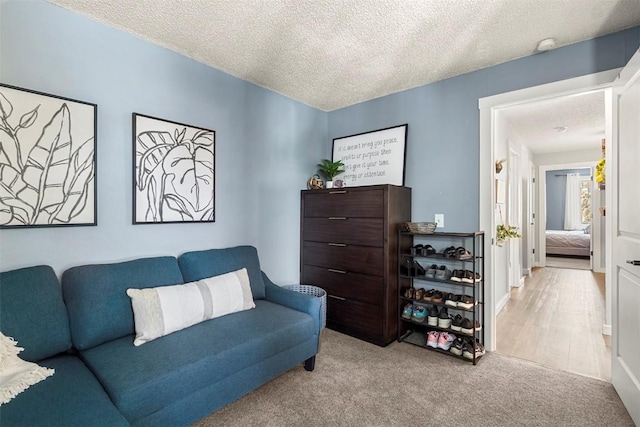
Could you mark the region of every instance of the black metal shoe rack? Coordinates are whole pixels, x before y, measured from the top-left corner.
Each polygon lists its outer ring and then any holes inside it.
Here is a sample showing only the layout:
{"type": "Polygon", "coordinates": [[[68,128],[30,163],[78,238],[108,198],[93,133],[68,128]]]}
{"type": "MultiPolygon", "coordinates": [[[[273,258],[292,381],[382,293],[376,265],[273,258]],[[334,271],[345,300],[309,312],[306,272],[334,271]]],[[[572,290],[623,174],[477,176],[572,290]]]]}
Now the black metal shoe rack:
{"type": "Polygon", "coordinates": [[[476,357],[475,350],[472,360],[438,348],[433,348],[426,345],[428,331],[447,332],[456,336],[460,336],[484,344],[484,232],[458,233],[437,232],[430,234],[419,234],[399,229],[398,245],[398,342],[406,342],[470,362],[476,365],[481,356],[476,357]],[[428,325],[426,315],[423,322],[403,318],[402,314],[405,306],[409,303],[423,305],[428,309],[433,305],[437,306],[439,311],[444,306],[454,314],[460,313],[464,317],[469,317],[474,327],[474,332],[470,334],[428,325]],[[419,274],[421,271],[406,271],[406,262],[417,261],[426,271],[431,264],[444,265],[451,270],[459,269],[472,271],[475,279],[476,273],[480,275],[480,281],[473,283],[456,282],[449,279],[430,278],[419,274]],[[406,288],[414,288],[414,292],[419,288],[440,290],[444,297],[441,303],[437,303],[405,297],[406,288]],[[445,305],[447,293],[462,294],[472,296],[477,303],[470,309],[445,305]],[[445,256],[442,252],[448,246],[464,247],[471,252],[471,258],[464,260],[445,256]],[[416,254],[412,248],[419,244],[430,245],[436,250],[436,254],[416,254]],[[481,331],[475,331],[476,321],[482,326],[481,331]]]}

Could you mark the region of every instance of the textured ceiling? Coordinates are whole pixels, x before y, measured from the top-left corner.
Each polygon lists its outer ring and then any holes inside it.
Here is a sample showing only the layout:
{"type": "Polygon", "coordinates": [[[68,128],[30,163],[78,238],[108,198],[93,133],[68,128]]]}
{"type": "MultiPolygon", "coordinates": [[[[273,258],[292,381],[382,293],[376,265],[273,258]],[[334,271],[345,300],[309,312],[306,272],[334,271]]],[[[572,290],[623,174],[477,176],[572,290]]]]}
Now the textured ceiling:
{"type": "Polygon", "coordinates": [[[601,147],[601,139],[605,138],[605,100],[603,90],[577,95],[560,97],[545,101],[525,104],[502,110],[502,117],[506,118],[518,135],[522,137],[528,147],[536,154],[560,152],[590,149],[597,149],[601,147]],[[557,128],[568,128],[563,132],[559,132],[557,128]]]}
{"type": "Polygon", "coordinates": [[[332,110],[532,54],[541,38],[554,37],[560,46],[596,37],[640,24],[640,0],[48,0],[54,3],[131,33],[236,76],[326,111],[332,110]]]}

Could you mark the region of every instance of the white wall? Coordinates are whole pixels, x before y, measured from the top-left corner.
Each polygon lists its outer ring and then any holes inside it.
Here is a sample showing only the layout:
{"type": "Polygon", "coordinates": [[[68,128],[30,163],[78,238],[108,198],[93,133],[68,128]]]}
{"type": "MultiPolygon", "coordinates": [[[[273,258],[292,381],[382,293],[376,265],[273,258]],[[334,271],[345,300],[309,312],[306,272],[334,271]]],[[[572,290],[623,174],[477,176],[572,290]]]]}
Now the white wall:
{"type": "MultiPolygon", "coordinates": [[[[518,154],[518,158],[521,177],[521,195],[520,199],[522,215],[519,226],[523,237],[519,239],[511,239],[501,247],[496,247],[494,252],[495,260],[495,273],[494,282],[496,291],[497,313],[501,310],[508,301],[510,291],[510,287],[520,285],[520,272],[526,264],[523,259],[528,250],[528,242],[530,238],[524,217],[528,207],[528,200],[526,196],[526,188],[524,184],[530,182],[530,170],[529,163],[531,156],[530,150],[523,143],[523,139],[515,130],[509,121],[498,111],[496,115],[495,140],[494,152],[495,160],[508,159],[510,146],[518,154]],[[517,271],[516,277],[509,278],[509,245],[517,245],[517,259],[511,261],[517,271]]],[[[496,224],[501,222],[507,223],[509,219],[508,207],[506,202],[505,204],[495,204],[496,224]]],[[[501,172],[495,175],[495,179],[504,181],[506,189],[508,181],[508,166],[506,162],[501,172]]]]}

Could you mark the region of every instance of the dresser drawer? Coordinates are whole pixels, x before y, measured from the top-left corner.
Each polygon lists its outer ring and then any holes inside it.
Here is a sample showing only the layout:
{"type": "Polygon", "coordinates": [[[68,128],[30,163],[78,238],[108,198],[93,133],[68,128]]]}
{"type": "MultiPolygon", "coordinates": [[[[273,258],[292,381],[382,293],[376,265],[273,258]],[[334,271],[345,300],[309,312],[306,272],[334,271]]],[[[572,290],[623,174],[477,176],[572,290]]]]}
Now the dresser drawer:
{"type": "Polygon", "coordinates": [[[383,248],[379,247],[369,247],[349,245],[338,245],[334,244],[304,241],[303,246],[304,256],[303,260],[304,264],[352,272],[383,276],[385,267],[383,248]]]}
{"type": "Polygon", "coordinates": [[[350,217],[373,218],[384,218],[384,190],[378,190],[362,191],[336,190],[332,191],[326,191],[315,193],[307,193],[304,197],[304,217],[350,217]]]}
{"type": "Polygon", "coordinates": [[[357,330],[362,331],[372,336],[381,335],[383,327],[383,313],[382,306],[369,304],[347,299],[343,299],[329,294],[327,296],[327,320],[329,324],[336,323],[344,326],[351,330],[357,330]]]}
{"type": "Polygon", "coordinates": [[[380,218],[356,218],[334,217],[334,219],[326,218],[308,218],[304,221],[303,230],[303,239],[308,241],[325,242],[352,244],[364,246],[373,246],[382,247],[384,243],[384,220],[380,218]]]}
{"type": "Polygon", "coordinates": [[[345,298],[373,304],[382,304],[383,294],[383,278],[380,276],[375,276],[319,267],[308,265],[304,265],[302,271],[302,278],[301,283],[313,285],[322,288],[329,294],[345,298]]]}

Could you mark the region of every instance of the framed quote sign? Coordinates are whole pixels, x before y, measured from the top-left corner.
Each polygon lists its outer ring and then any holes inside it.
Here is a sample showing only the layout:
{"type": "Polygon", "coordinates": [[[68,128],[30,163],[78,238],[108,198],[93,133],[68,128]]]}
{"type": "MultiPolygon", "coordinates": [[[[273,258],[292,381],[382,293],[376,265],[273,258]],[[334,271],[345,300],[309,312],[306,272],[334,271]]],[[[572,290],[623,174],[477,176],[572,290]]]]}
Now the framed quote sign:
{"type": "Polygon", "coordinates": [[[404,175],[406,148],[406,139],[408,124],[402,125],[334,139],[333,144],[333,161],[343,161],[345,172],[337,177],[347,186],[359,186],[389,184],[400,186],[404,185],[404,175]]]}

